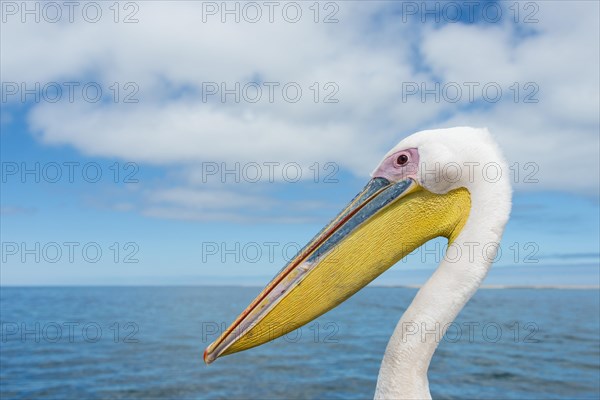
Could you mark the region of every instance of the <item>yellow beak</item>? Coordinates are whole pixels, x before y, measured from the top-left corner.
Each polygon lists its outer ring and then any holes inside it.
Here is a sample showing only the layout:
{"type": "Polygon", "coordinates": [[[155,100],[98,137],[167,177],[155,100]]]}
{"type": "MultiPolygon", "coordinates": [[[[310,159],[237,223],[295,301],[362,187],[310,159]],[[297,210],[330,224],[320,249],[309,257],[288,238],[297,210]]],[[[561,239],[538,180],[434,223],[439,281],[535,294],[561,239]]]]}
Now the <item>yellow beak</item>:
{"type": "Polygon", "coordinates": [[[451,241],[458,235],[468,216],[470,208],[470,195],[466,189],[457,189],[442,195],[431,193],[410,179],[393,183],[384,178],[373,178],[339,215],[308,243],[302,251],[281,270],[257,297],[215,341],[207,347],[204,353],[204,360],[208,365],[219,357],[255,347],[295,330],[340,304],[412,251],[426,242],[438,236],[445,236],[451,241]]]}

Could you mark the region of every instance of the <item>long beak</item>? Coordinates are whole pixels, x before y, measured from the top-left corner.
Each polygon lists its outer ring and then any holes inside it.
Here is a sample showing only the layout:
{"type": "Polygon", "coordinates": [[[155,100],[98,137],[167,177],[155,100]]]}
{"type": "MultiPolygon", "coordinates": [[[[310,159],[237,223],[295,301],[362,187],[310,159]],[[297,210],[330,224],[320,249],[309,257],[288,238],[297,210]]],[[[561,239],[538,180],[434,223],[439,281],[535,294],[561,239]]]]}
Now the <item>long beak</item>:
{"type": "Polygon", "coordinates": [[[343,302],[413,250],[434,237],[445,236],[452,240],[464,225],[470,209],[470,197],[466,189],[458,189],[442,195],[434,194],[424,189],[411,179],[393,183],[384,178],[376,177],[318,234],[306,245],[304,249],[281,270],[257,297],[215,341],[207,347],[204,353],[204,360],[208,365],[219,357],[258,346],[297,329],[343,302]]]}

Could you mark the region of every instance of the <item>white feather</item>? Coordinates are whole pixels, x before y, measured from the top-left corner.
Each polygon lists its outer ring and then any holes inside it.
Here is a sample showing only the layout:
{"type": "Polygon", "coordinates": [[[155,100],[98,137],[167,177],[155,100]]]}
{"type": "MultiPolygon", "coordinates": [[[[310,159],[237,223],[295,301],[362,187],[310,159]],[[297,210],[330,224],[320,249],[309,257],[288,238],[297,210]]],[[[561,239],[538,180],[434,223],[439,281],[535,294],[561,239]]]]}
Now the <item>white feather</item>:
{"type": "Polygon", "coordinates": [[[492,244],[498,244],[510,213],[512,193],[507,165],[497,145],[487,129],[459,127],[447,129],[420,131],[403,140],[390,151],[388,155],[404,149],[417,148],[419,152],[419,183],[433,193],[445,193],[455,188],[466,187],[471,195],[471,210],[466,224],[454,242],[462,250],[460,256],[453,255],[452,260],[446,255],[432,276],[419,291],[399,322],[389,342],[381,365],[375,395],[375,399],[426,399],[430,397],[427,373],[432,356],[445,330],[479,287],[487,274],[495,255],[496,247],[492,244]],[[444,175],[444,167],[448,174],[454,173],[457,164],[462,168],[462,176],[452,175],[449,180],[444,175]],[[430,334],[422,335],[424,329],[431,330],[439,329],[439,335],[430,334]],[[478,244],[472,255],[467,249],[473,247],[472,241],[478,244]],[[418,334],[410,334],[415,325],[419,329],[418,334]],[[484,254],[482,250],[487,245],[488,253],[484,254]],[[502,174],[496,177],[497,169],[502,174]]]}

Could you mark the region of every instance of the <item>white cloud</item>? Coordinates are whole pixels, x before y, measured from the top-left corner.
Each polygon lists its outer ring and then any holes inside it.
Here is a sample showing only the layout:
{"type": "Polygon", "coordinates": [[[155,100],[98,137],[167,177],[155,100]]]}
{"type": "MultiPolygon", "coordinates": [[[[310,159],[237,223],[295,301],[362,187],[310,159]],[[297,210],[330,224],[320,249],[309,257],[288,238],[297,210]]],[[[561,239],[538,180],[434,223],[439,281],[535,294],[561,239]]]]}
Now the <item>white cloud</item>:
{"type": "Polygon", "coordinates": [[[189,207],[197,207],[207,211],[218,209],[225,207],[230,208],[261,207],[261,209],[268,208],[273,202],[267,199],[256,196],[242,196],[230,191],[202,190],[186,188],[173,188],[156,191],[149,196],[152,203],[167,203],[189,207]]]}
{"type": "Polygon", "coordinates": [[[18,206],[8,205],[4,205],[0,207],[0,215],[30,215],[35,213],[37,211],[33,208],[24,207],[18,206]]]}
{"type": "MultiPolygon", "coordinates": [[[[111,82],[135,81],[139,86],[139,104],[41,103],[34,106],[29,117],[30,125],[44,144],[69,144],[84,153],[171,166],[192,165],[204,161],[294,161],[304,164],[332,161],[365,177],[387,148],[415,129],[462,124],[490,127],[502,143],[509,161],[538,163],[540,183],[529,188],[592,191],[598,188],[599,31],[597,2],[540,2],[537,24],[515,26],[508,18],[497,24],[433,26],[416,22],[403,23],[401,17],[388,11],[395,6],[387,2],[339,2],[338,24],[315,24],[306,5],[304,18],[296,25],[279,20],[275,23],[202,23],[200,2],[140,2],[139,24],[116,24],[107,19],[97,24],[21,24],[10,21],[2,25],[3,81],[34,82],[99,80],[107,90],[111,82]],[[202,82],[246,82],[255,80],[299,83],[304,91],[301,102],[290,104],[279,98],[273,103],[201,102],[202,82]],[[503,89],[503,101],[480,108],[467,107],[466,95],[458,103],[426,101],[413,95],[408,102],[402,102],[403,82],[424,82],[431,88],[437,78],[444,82],[497,82],[503,89]],[[314,82],[334,82],[339,86],[338,104],[314,103],[309,86],[314,82]],[[539,88],[537,104],[513,103],[509,87],[517,81],[523,96],[524,84],[532,81],[539,88]],[[530,31],[526,36],[517,32],[523,29],[530,31]]],[[[154,209],[153,214],[169,213],[163,209],[154,209]]]]}
{"type": "Polygon", "coordinates": [[[224,188],[217,188],[213,186],[201,188],[193,188],[180,186],[163,189],[150,190],[146,192],[143,201],[143,205],[140,211],[143,215],[160,218],[201,221],[258,222],[296,223],[312,221],[312,217],[307,215],[306,211],[313,211],[317,208],[321,208],[325,206],[317,201],[308,202],[304,201],[289,201],[281,202],[263,194],[252,194],[253,190],[242,190],[238,187],[233,188],[229,185],[224,188]]]}

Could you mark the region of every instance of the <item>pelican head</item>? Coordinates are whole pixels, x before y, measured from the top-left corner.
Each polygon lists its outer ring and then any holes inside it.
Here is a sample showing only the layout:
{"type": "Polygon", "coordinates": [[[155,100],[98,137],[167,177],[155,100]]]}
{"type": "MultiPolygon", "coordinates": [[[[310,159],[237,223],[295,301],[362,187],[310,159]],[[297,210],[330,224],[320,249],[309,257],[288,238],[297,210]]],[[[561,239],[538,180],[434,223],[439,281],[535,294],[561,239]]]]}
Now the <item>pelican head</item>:
{"type": "MultiPolygon", "coordinates": [[[[498,148],[486,129],[460,127],[450,129],[421,131],[406,138],[387,153],[372,174],[372,178],[348,205],[305,246],[303,250],[282,269],[256,298],[204,352],[204,361],[209,364],[220,357],[258,346],[300,327],[343,302],[412,251],[432,239],[441,236],[452,242],[475,235],[482,240],[498,242],[510,210],[510,187],[506,174],[506,166],[498,148]]],[[[464,275],[449,284],[454,292],[443,290],[437,296],[447,296],[448,312],[443,317],[452,319],[476,289],[491,263],[483,259],[471,261],[476,265],[470,270],[457,269],[464,275]],[[461,305],[456,311],[450,303],[461,305]]]]}

